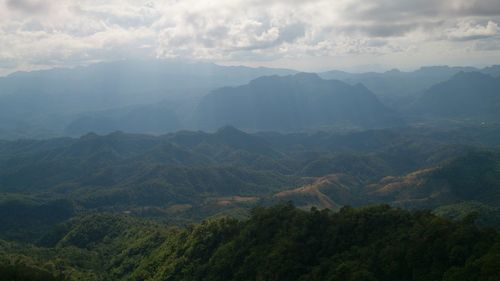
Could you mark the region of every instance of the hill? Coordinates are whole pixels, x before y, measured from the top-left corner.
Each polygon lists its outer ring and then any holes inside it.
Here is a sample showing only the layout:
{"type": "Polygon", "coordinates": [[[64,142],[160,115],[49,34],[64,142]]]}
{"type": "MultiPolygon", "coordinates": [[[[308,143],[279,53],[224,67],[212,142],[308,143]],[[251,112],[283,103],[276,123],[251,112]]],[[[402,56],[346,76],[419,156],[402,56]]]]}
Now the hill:
{"type": "Polygon", "coordinates": [[[446,280],[493,280],[500,272],[496,265],[499,252],[499,234],[495,231],[482,230],[473,225],[470,217],[458,222],[451,222],[437,217],[429,212],[410,212],[383,206],[375,206],[361,209],[343,208],[337,213],[313,209],[309,212],[301,211],[288,204],[280,204],[274,207],[253,209],[250,219],[243,221],[225,218],[210,220],[184,229],[168,228],[161,225],[124,216],[92,215],[81,217],[59,226],[56,231],[46,237],[46,248],[14,246],[6,243],[0,244],[0,250],[11,257],[2,263],[8,265],[17,259],[19,265],[28,264],[32,268],[39,268],[70,280],[307,280],[446,280]],[[63,261],[54,268],[53,263],[63,261]]]}
{"type": "Polygon", "coordinates": [[[498,156],[473,152],[487,148],[493,150],[500,145],[500,130],[493,126],[459,127],[445,131],[431,128],[415,128],[372,130],[347,133],[322,132],[293,134],[267,133],[249,134],[231,127],[224,127],[213,133],[182,131],[159,136],[132,134],[117,132],[102,136],[91,133],[79,138],[64,138],[44,140],[24,140],[0,142],[0,209],[27,217],[37,214],[35,221],[45,222],[46,226],[23,219],[28,224],[16,223],[16,216],[6,217],[0,221],[4,228],[0,236],[28,240],[34,239],[51,225],[79,213],[93,211],[126,212],[137,216],[154,218],[182,224],[220,214],[233,214],[240,218],[254,205],[291,200],[301,207],[315,206],[336,209],[345,205],[360,206],[373,203],[388,203],[411,208],[437,207],[465,200],[477,200],[496,207],[497,201],[485,201],[494,198],[496,182],[487,182],[486,174],[496,177],[494,168],[498,156]],[[491,189],[484,196],[477,192],[457,197],[448,192],[444,199],[429,203],[437,189],[419,189],[419,185],[412,173],[432,179],[437,177],[436,169],[450,167],[456,167],[441,175],[442,188],[451,184],[454,177],[459,181],[481,183],[482,187],[491,189]],[[388,184],[401,187],[386,194],[372,191],[381,190],[388,184]],[[475,170],[469,163],[484,163],[484,170],[475,170]],[[470,161],[453,162],[461,157],[472,157],[470,161]],[[49,210],[57,210],[61,217],[52,217],[49,210]],[[469,146],[479,146],[484,148],[474,150],[469,146]]]}
{"type": "MultiPolygon", "coordinates": [[[[277,199],[294,201],[301,208],[313,206],[321,208],[337,209],[344,205],[357,206],[382,203],[409,209],[433,209],[451,205],[479,203],[484,208],[469,209],[469,212],[476,211],[480,214],[495,213],[491,212],[500,206],[500,155],[494,152],[482,151],[468,151],[462,155],[428,167],[397,176],[394,171],[385,174],[386,176],[367,178],[357,176],[351,171],[360,171],[360,169],[345,170],[332,168],[333,174],[319,177],[312,183],[298,188],[280,192],[273,195],[273,202],[277,199]]],[[[384,163],[385,157],[381,155],[378,163],[384,163]]],[[[462,215],[467,211],[463,210],[462,215]]],[[[350,165],[348,161],[345,165],[350,165]]]]}

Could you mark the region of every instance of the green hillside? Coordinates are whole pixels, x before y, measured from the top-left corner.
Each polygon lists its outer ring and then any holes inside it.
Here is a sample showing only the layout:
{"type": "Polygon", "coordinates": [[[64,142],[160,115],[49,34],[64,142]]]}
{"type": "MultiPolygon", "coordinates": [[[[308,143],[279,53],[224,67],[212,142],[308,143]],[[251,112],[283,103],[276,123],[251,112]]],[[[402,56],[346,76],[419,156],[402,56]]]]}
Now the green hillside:
{"type": "MultiPolygon", "coordinates": [[[[375,206],[361,209],[343,208],[337,213],[313,209],[309,212],[299,210],[288,204],[281,204],[271,208],[258,208],[253,210],[250,219],[243,221],[225,218],[208,221],[182,229],[170,228],[122,216],[94,215],[79,218],[60,227],[48,238],[50,248],[11,246],[4,245],[0,248],[3,253],[9,252],[11,259],[1,268],[28,266],[49,272],[56,276],[64,276],[70,280],[316,280],[399,280],[494,280],[500,273],[497,264],[499,255],[500,237],[498,232],[479,229],[466,219],[459,222],[451,222],[435,216],[428,212],[409,212],[384,206],[375,206]]],[[[33,277],[17,280],[40,280],[33,277]]]]}

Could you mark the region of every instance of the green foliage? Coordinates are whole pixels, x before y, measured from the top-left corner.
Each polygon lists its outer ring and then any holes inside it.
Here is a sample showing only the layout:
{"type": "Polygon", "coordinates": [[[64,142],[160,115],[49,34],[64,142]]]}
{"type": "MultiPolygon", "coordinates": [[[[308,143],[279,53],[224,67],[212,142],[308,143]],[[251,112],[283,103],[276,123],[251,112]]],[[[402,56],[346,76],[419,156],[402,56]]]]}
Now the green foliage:
{"type": "Polygon", "coordinates": [[[462,272],[469,272],[484,280],[495,277],[497,273],[490,263],[498,253],[495,243],[499,238],[498,233],[483,231],[471,224],[463,223],[452,223],[437,217],[428,212],[411,213],[386,206],[380,206],[361,209],[344,208],[338,213],[314,210],[308,212],[300,211],[287,203],[267,209],[261,208],[254,209],[249,220],[241,222],[231,219],[208,221],[181,231],[172,231],[166,237],[140,241],[119,256],[114,262],[112,280],[349,280],[441,280],[462,272]],[[140,260],[134,253],[142,252],[140,260]],[[133,262],[127,260],[131,256],[133,262]]]}
{"type": "MultiPolygon", "coordinates": [[[[232,128],[224,128],[213,134],[186,132],[157,137],[117,134],[105,136],[88,135],[79,139],[6,142],[0,144],[0,202],[0,237],[11,242],[0,241],[0,264],[5,275],[27,273],[36,278],[98,281],[133,280],[457,280],[491,280],[498,275],[495,263],[498,257],[498,232],[478,229],[474,224],[498,226],[499,153],[465,148],[445,135],[429,130],[409,129],[405,131],[378,130],[344,134],[247,134],[232,128]],[[402,203],[409,199],[418,208],[425,207],[426,200],[434,200],[432,206],[443,206],[434,212],[409,212],[382,206],[355,209],[344,207],[337,213],[325,210],[302,211],[289,204],[249,210],[258,204],[271,205],[282,199],[278,196],[269,196],[285,190],[292,191],[298,187],[307,187],[289,195],[304,208],[324,199],[335,209],[342,205],[364,205],[374,203],[402,203]],[[175,228],[127,215],[123,213],[158,219],[184,226],[196,220],[207,220],[184,228],[175,228]],[[420,169],[417,176],[405,174],[420,169]],[[385,182],[395,183],[385,190],[385,182]],[[438,216],[456,220],[451,222],[438,216]]],[[[483,130],[469,130],[449,133],[456,136],[468,135],[471,143],[481,142],[484,135],[494,136],[486,143],[494,144],[498,131],[490,128],[483,130]]]]}
{"type": "Polygon", "coordinates": [[[459,198],[463,200],[472,200],[484,202],[496,206],[500,206],[500,157],[498,153],[486,152],[476,153],[470,153],[453,161],[438,172],[437,177],[444,178],[450,182],[453,193],[459,198]]]}
{"type": "Polygon", "coordinates": [[[6,239],[12,239],[26,241],[34,241],[42,234],[50,229],[57,224],[67,220],[75,214],[75,207],[72,202],[65,200],[54,200],[46,202],[33,200],[22,196],[17,196],[4,196],[0,200],[0,237],[6,239]]]}
{"type": "Polygon", "coordinates": [[[50,273],[44,270],[22,264],[17,264],[13,265],[0,265],[0,276],[1,280],[10,281],[62,281],[65,280],[61,277],[56,277],[50,273]]]}
{"type": "Polygon", "coordinates": [[[455,220],[463,220],[469,218],[474,217],[476,223],[480,225],[487,226],[496,227],[500,226],[500,207],[494,207],[481,203],[473,201],[469,202],[463,202],[455,204],[442,206],[433,211],[434,213],[439,216],[455,220]]]}
{"type": "Polygon", "coordinates": [[[53,272],[52,276],[65,276],[70,280],[258,280],[387,280],[471,280],[486,281],[495,280],[499,273],[497,263],[500,251],[500,234],[492,230],[481,230],[468,220],[452,222],[440,218],[426,211],[409,212],[383,205],[356,209],[345,207],[336,213],[326,210],[313,209],[309,212],[296,209],[292,204],[280,204],[270,208],[257,208],[252,210],[250,219],[243,221],[227,218],[209,220],[182,229],[170,228],[153,223],[124,216],[98,214],[85,216],[71,221],[51,241],[59,240],[49,248],[29,247],[25,245],[5,244],[0,248],[5,255],[22,261],[31,268],[39,268],[44,272],[53,272]]]}

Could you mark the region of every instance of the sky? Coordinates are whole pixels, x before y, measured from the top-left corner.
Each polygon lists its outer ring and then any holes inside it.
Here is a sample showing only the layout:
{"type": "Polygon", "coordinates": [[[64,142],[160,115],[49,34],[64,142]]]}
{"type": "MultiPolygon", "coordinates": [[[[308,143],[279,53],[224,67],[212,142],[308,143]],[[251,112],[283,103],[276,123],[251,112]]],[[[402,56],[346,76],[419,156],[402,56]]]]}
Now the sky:
{"type": "Polygon", "coordinates": [[[214,62],[219,64],[279,67],[310,71],[337,69],[356,71],[396,68],[410,69],[425,65],[462,65],[483,66],[500,63],[500,0],[494,0],[181,0],[148,1],[122,0],[0,0],[0,76],[16,71],[84,65],[104,61],[150,58],[173,58],[185,60],[214,62]]]}

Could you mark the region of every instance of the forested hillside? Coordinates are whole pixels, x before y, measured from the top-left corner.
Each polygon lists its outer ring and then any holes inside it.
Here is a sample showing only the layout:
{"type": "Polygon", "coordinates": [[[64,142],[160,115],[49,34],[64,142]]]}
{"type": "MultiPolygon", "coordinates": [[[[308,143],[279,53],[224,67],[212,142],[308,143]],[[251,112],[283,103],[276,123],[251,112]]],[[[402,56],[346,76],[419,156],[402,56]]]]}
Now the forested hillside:
{"type": "Polygon", "coordinates": [[[457,222],[451,222],[435,216],[428,212],[410,212],[383,206],[354,209],[346,207],[335,213],[313,209],[309,212],[299,210],[288,204],[280,204],[271,208],[259,208],[252,210],[250,219],[243,221],[226,218],[211,220],[183,229],[170,228],[122,216],[98,215],[85,216],[61,225],[43,239],[36,248],[4,243],[0,251],[10,251],[10,260],[4,260],[0,270],[17,274],[12,280],[57,280],[62,277],[71,280],[354,280],[396,280],[400,281],[409,280],[476,280],[493,281],[500,273],[498,265],[500,238],[498,232],[476,228],[469,217],[457,222]],[[50,272],[55,278],[43,277],[45,272],[50,272]]]}
{"type": "Polygon", "coordinates": [[[347,174],[364,183],[388,176],[401,176],[423,168],[434,168],[469,151],[492,149],[499,143],[495,136],[500,132],[494,127],[486,127],[479,130],[472,128],[459,128],[444,135],[431,129],[379,130],[342,134],[317,133],[313,134],[248,134],[231,127],[226,127],[213,134],[198,132],[181,132],[158,137],[117,133],[104,136],[90,134],[77,139],[58,139],[42,141],[25,140],[6,142],[0,145],[0,185],[5,194],[49,194],[75,200],[84,208],[93,208],[111,206],[136,206],[181,204],[201,202],[206,196],[254,196],[284,190],[310,182],[317,178],[334,174],[347,174]],[[484,147],[472,149],[471,145],[484,147]]]}
{"type": "Polygon", "coordinates": [[[2,142],[0,146],[0,225],[0,238],[31,242],[36,241],[54,226],[80,214],[91,212],[127,213],[139,217],[151,218],[177,225],[183,225],[210,217],[228,215],[244,219],[252,207],[291,201],[304,210],[313,207],[337,210],[344,206],[362,206],[382,203],[410,209],[430,209],[447,208],[439,213],[451,218],[460,217],[472,212],[479,212],[478,222],[493,226],[499,225],[496,218],[499,206],[500,156],[498,150],[500,130],[496,126],[474,127],[459,127],[445,132],[428,127],[387,130],[375,130],[346,133],[315,133],[287,134],[267,133],[249,134],[231,127],[222,128],[215,133],[191,132],[186,131],[157,137],[153,136],[116,133],[103,136],[89,134],[77,139],[25,140],[2,142]],[[480,204],[478,208],[461,208],[468,204],[480,204]]]}

